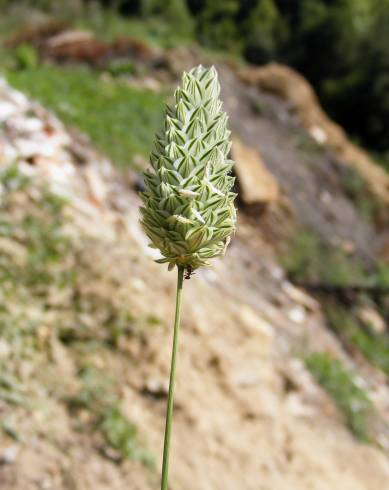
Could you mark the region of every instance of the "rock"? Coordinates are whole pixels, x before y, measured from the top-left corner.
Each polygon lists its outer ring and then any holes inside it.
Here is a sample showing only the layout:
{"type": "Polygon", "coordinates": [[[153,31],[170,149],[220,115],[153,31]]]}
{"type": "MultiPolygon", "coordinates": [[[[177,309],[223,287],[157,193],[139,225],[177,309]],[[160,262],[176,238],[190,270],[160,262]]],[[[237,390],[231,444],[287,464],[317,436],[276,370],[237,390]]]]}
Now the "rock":
{"type": "Polygon", "coordinates": [[[111,50],[112,54],[116,57],[131,57],[139,60],[146,61],[155,61],[162,55],[156,48],[152,48],[150,45],[139,39],[122,36],[113,41],[111,45],[111,50]]]}
{"type": "Polygon", "coordinates": [[[291,392],[299,392],[310,398],[314,399],[318,397],[320,393],[320,390],[309,372],[301,360],[297,358],[293,358],[286,361],[283,367],[284,374],[286,382],[286,385],[288,385],[291,392]]]}
{"type": "Polygon", "coordinates": [[[309,127],[309,132],[318,144],[325,144],[328,138],[326,132],[319,126],[315,125],[310,128],[309,127]]]}
{"type": "Polygon", "coordinates": [[[0,359],[6,359],[9,355],[11,352],[11,348],[9,344],[9,343],[2,339],[0,339],[0,359]]]}
{"type": "Polygon", "coordinates": [[[295,392],[292,392],[287,395],[285,403],[287,410],[293,415],[297,417],[309,417],[313,416],[315,412],[313,408],[306,403],[304,401],[299,393],[295,392]]]}
{"type": "Polygon", "coordinates": [[[152,77],[148,76],[148,77],[137,78],[133,78],[128,81],[128,85],[135,88],[139,89],[143,89],[150,90],[156,92],[160,92],[161,90],[161,86],[160,82],[156,79],[152,77]]]}
{"type": "Polygon", "coordinates": [[[232,149],[232,156],[235,161],[235,170],[239,185],[240,191],[240,197],[244,203],[248,205],[257,204],[267,204],[279,201],[280,193],[279,186],[276,180],[266,167],[259,153],[255,150],[245,145],[240,140],[234,139],[232,149]]]}
{"type": "Polygon", "coordinates": [[[108,193],[107,187],[104,182],[102,178],[101,173],[94,168],[90,166],[85,169],[85,177],[87,182],[90,189],[91,195],[97,203],[102,204],[106,200],[108,193]]]}
{"type": "Polygon", "coordinates": [[[381,316],[374,308],[368,306],[364,306],[357,309],[357,314],[360,320],[365,324],[371,328],[377,333],[384,333],[386,329],[386,322],[381,316]]]}
{"type": "Polygon", "coordinates": [[[52,48],[56,48],[63,45],[88,41],[94,38],[93,34],[89,31],[85,31],[79,30],[80,31],[73,30],[75,31],[65,31],[55,35],[49,38],[46,43],[47,47],[52,48]]]}
{"type": "Polygon", "coordinates": [[[162,399],[167,397],[169,386],[169,380],[165,379],[153,378],[153,377],[146,380],[145,384],[142,389],[142,394],[150,397],[156,399],[162,399]]]}
{"type": "Polygon", "coordinates": [[[243,372],[237,373],[236,377],[235,377],[234,381],[237,386],[244,387],[248,387],[252,386],[259,385],[261,381],[261,377],[260,376],[257,372],[253,372],[249,371],[250,372],[243,372]]]}
{"type": "Polygon", "coordinates": [[[15,462],[19,452],[20,448],[16,445],[12,445],[4,449],[3,450],[0,454],[0,465],[11,464],[15,462]]]}
{"type": "Polygon", "coordinates": [[[269,353],[273,344],[274,334],[274,330],[272,326],[264,319],[255,312],[250,306],[246,305],[242,305],[239,309],[239,313],[240,321],[241,325],[245,328],[249,334],[257,334],[261,339],[260,343],[262,352],[265,353],[269,353]]]}
{"type": "Polygon", "coordinates": [[[13,104],[7,101],[0,101],[0,121],[1,123],[5,121],[10,117],[14,115],[17,111],[17,107],[13,104]]]}
{"type": "Polygon", "coordinates": [[[288,281],[283,281],[281,285],[282,290],[284,291],[291,300],[303,306],[309,310],[313,311],[319,309],[319,304],[317,301],[302,290],[298,288],[288,281]]]}
{"type": "Polygon", "coordinates": [[[61,33],[50,39],[45,44],[42,52],[44,57],[61,62],[69,60],[88,63],[94,65],[100,64],[107,58],[109,51],[109,47],[105,42],[95,39],[93,34],[87,31],[67,31],[61,33]]]}
{"type": "MultiPolygon", "coordinates": [[[[12,129],[18,132],[18,133],[22,133],[26,134],[31,133],[42,131],[44,130],[44,124],[42,120],[36,117],[27,117],[24,115],[20,115],[12,118],[11,125],[12,123],[12,129]]],[[[7,119],[10,117],[8,115],[7,119]]]]}
{"type": "Polygon", "coordinates": [[[300,305],[296,305],[294,306],[288,310],[287,314],[289,319],[293,322],[297,324],[301,324],[305,321],[306,317],[306,312],[305,308],[300,305]]]}

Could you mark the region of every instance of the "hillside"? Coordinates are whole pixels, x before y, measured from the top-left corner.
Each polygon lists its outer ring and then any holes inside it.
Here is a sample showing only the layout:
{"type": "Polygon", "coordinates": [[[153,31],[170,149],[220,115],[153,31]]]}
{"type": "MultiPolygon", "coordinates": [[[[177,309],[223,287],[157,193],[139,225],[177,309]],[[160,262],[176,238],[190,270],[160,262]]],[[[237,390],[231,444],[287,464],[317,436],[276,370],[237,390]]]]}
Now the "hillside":
{"type": "Polygon", "coordinates": [[[331,137],[323,138],[322,120],[307,125],[297,102],[279,88],[280,80],[262,82],[271,65],[258,72],[195,49],[147,50],[141,42],[129,57],[135,73],[113,74],[85,59],[73,64],[81,44],[66,47],[66,37],[50,45],[62,46],[62,58],[50,53],[51,64],[4,71],[6,78],[0,80],[0,177],[1,181],[0,268],[2,282],[0,318],[0,485],[2,489],[149,490],[158,488],[170,353],[175,275],[153,261],[156,257],[138,224],[139,190],[143,185],[138,169],[145,166],[153,129],[159,125],[162,107],[184,69],[198,63],[215,64],[220,74],[223,98],[233,132],[239,202],[238,229],[225,258],[185,282],[171,470],[171,490],[309,490],[381,490],[389,485],[389,344],[386,317],[388,313],[388,176],[342,134],[341,147],[331,144],[331,137]],[[95,122],[108,110],[96,94],[108,89],[111,131],[95,122]],[[78,75],[85,91],[78,97],[78,75]],[[347,158],[351,147],[361,158],[347,158]],[[89,107],[84,94],[96,96],[89,107]],[[126,157],[133,165],[124,167],[126,157]]]}

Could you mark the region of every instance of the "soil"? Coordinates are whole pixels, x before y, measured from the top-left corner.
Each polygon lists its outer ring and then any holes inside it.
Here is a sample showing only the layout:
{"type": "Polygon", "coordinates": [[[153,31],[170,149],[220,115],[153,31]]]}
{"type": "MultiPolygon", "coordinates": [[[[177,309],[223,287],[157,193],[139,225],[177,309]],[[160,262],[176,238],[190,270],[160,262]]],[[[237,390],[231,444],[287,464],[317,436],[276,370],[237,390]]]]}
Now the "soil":
{"type": "MultiPolygon", "coordinates": [[[[356,367],[335,336],[328,329],[318,301],[290,285],[277,261],[271,241],[263,233],[263,223],[240,211],[238,229],[225,258],[185,281],[171,463],[171,490],[380,490],[389,487],[389,461],[382,449],[359,442],[349,433],[330,399],[309,375],[299,357],[305,349],[319,349],[340,357],[350,366],[356,367]]],[[[127,180],[106,160],[89,149],[91,158],[80,166],[70,150],[76,143],[59,123],[55,130],[66,135],[59,163],[52,159],[53,173],[37,164],[30,172],[54,185],[55,177],[68,165],[60,185],[70,199],[68,213],[73,217],[72,234],[80,237],[83,273],[78,288],[96,298],[95,311],[90,312],[91,329],[98,337],[104,329],[96,312],[105,301],[127,308],[136,319],[155,318],[153,325],[126,333],[116,347],[85,354],[87,362],[109,374],[119,387],[121,411],[137,427],[140,443],[157,461],[152,468],[135,461],[122,460],[109,450],[96,432],[80,429],[88,419],[88,411],[71,411],[63,392],[77,390],[80,358],[75,349],[54,337],[49,361],[42,366],[29,359],[28,364],[39,386],[39,402],[33,410],[0,402],[1,419],[11,421],[21,435],[16,441],[3,433],[0,437],[0,489],[7,490],[53,489],[58,490],[158,490],[170,356],[175,282],[175,274],[151,260],[155,258],[138,223],[139,198],[127,180]]],[[[353,242],[360,256],[371,258],[370,247],[378,235],[371,225],[362,221],[352,202],[346,197],[336,177],[340,163],[322,148],[306,153],[297,144],[308,139],[285,103],[273,96],[243,87],[225,66],[220,69],[226,108],[231,116],[231,127],[246,143],[259,150],[271,172],[277,177],[298,221],[327,237],[353,242]],[[262,115],[255,115],[252,110],[253,98],[260,97],[262,115]]],[[[381,411],[387,416],[389,401],[387,385],[380,383],[381,411]]],[[[377,390],[376,376],[363,378],[368,390],[377,390]]]]}

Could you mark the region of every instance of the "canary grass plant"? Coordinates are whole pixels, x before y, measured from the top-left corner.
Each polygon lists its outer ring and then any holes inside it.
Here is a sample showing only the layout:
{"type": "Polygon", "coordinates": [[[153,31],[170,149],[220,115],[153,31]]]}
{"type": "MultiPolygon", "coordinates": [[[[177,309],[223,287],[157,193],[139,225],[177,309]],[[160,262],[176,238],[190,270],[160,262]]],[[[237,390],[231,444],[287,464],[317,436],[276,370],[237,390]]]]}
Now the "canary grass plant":
{"type": "Polygon", "coordinates": [[[210,265],[209,259],[224,255],[236,223],[236,211],[234,205],[236,194],[231,191],[234,179],[230,174],[233,163],[228,157],[231,146],[226,113],[222,111],[222,104],[219,99],[220,87],[215,68],[206,69],[200,65],[183,75],[181,87],[176,88],[174,105],[167,108],[164,129],[156,138],[155,149],[150,156],[151,168],[144,173],[145,189],[141,195],[144,205],[141,209],[141,222],[151,242],[150,246],[159,250],[163,256],[157,263],[167,263],[170,271],[177,266],[178,273],[175,317],[163,455],[161,490],[168,490],[168,469],[173,410],[173,402],[181,303],[184,274],[189,277],[196,268],[210,265]]]}

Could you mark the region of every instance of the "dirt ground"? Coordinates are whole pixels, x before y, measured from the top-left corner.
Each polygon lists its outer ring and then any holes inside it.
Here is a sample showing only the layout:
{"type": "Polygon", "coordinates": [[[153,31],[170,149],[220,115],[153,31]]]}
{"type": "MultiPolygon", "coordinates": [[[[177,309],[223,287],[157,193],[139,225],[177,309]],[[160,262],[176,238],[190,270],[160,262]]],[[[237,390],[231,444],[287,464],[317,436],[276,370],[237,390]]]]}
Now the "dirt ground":
{"type": "MultiPolygon", "coordinates": [[[[253,221],[240,212],[238,230],[225,259],[216,261],[213,268],[199,271],[190,281],[185,281],[171,464],[171,490],[382,490],[389,487],[389,461],[384,452],[373,446],[357,442],[345,427],[331,400],[314,382],[300,360],[300,350],[308,346],[347,357],[336,339],[327,328],[317,301],[290,285],[276,260],[271,246],[253,221]]],[[[65,394],[78,386],[79,355],[70,347],[54,337],[50,346],[49,362],[43,364],[30,359],[28,365],[38,390],[37,402],[33,410],[1,402],[0,412],[2,420],[11,420],[21,436],[16,440],[0,434],[0,488],[6,490],[54,489],[59,490],[152,490],[158,488],[171,344],[175,275],[153,261],[154,256],[138,223],[139,198],[124,177],[112,169],[110,163],[95,154],[81,166],[76,164],[71,151],[73,140],[67,135],[61,148],[63,158],[72,170],[62,175],[61,191],[70,196],[68,208],[74,234],[81,237],[82,259],[87,273],[81,275],[79,288],[96,299],[91,330],[99,334],[98,302],[109,301],[127,307],[135,318],[157,318],[153,325],[126,333],[115,348],[86,352],[84,361],[108,373],[119,386],[120,410],[137,426],[140,443],[155,458],[155,465],[148,466],[132,460],[120,461],[102,447],[101,440],[93,433],[80,429],[89,417],[87,412],[70,410],[65,394]]],[[[234,83],[226,73],[223,78],[226,104],[232,115],[232,124],[249,143],[259,146],[271,170],[283,184],[301,221],[330,233],[337,233],[345,239],[353,238],[362,254],[367,252],[364,245],[375,236],[369,226],[358,221],[349,202],[334,191],[336,209],[342,209],[343,220],[333,213],[330,217],[308,205],[318,199],[317,175],[299,163],[297,154],[290,150],[290,139],[283,137],[283,122],[271,130],[269,122],[246,117],[244,104],[237,113],[233,107],[233,99],[238,97],[234,83]]],[[[56,179],[64,168],[62,161],[54,163],[58,172],[48,172],[46,165],[38,166],[32,172],[59,187],[56,179]]],[[[316,165],[324,167],[329,157],[322,154],[316,165]]],[[[59,124],[56,131],[67,134],[59,124]]]]}

